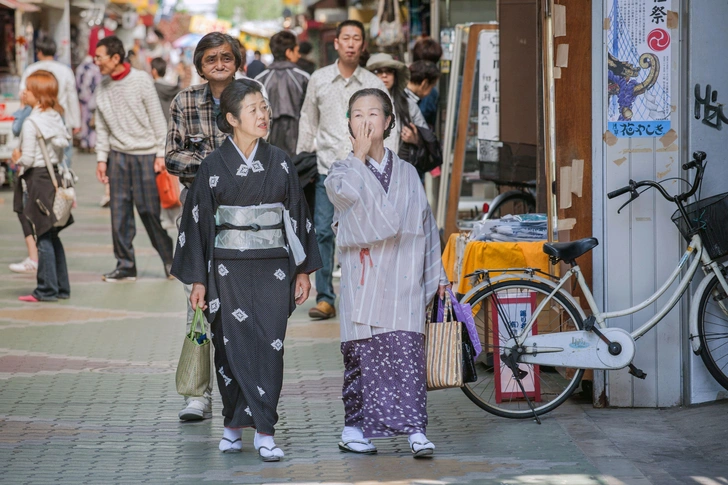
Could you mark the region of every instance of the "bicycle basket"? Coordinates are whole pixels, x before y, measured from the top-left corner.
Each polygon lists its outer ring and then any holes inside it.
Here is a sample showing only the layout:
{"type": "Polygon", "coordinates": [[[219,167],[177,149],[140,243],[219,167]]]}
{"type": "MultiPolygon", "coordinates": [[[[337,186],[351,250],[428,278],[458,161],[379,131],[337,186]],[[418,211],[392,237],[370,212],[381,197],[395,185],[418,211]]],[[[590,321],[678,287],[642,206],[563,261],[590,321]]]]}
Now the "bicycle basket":
{"type": "MultiPolygon", "coordinates": [[[[711,259],[717,259],[728,254],[728,224],[726,224],[726,216],[728,212],[728,193],[723,193],[686,205],[686,212],[693,227],[698,229],[704,247],[711,259]]],[[[687,223],[678,209],[671,217],[683,237],[689,242],[692,236],[687,223]]]]}

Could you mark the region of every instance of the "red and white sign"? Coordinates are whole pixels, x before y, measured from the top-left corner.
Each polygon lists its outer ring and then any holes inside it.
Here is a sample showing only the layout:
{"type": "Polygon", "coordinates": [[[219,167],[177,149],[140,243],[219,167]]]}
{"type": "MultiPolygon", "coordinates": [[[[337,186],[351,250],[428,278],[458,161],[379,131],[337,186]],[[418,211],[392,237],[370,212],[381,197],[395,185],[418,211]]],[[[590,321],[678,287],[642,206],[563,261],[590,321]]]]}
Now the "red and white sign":
{"type": "MultiPolygon", "coordinates": [[[[537,305],[535,292],[531,292],[527,295],[504,298],[500,298],[498,307],[493,305],[492,314],[494,345],[501,345],[505,341],[509,339],[508,326],[512,329],[515,335],[519,335],[528,324],[537,305]],[[504,321],[503,315],[509,321],[504,321]]],[[[523,399],[523,394],[511,370],[500,358],[500,351],[495,351],[494,355],[495,389],[497,403],[514,400],[523,399]]],[[[541,402],[540,379],[540,371],[538,365],[519,364],[519,368],[527,372],[527,376],[521,381],[528,397],[536,402],[541,402]]],[[[537,335],[537,321],[532,328],[532,334],[537,335]]]]}

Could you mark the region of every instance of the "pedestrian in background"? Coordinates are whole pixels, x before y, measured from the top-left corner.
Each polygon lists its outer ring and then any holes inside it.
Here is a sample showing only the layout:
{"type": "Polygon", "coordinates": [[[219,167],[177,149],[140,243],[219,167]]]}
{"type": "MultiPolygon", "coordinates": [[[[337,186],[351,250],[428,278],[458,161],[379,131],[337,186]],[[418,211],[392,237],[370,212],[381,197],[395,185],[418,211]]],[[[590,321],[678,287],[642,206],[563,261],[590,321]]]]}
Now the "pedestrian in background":
{"type": "Polygon", "coordinates": [[[272,112],[270,134],[268,139],[269,143],[282,149],[291,157],[295,156],[299,129],[299,121],[310,75],[299,68],[296,63],[300,59],[299,48],[295,34],[289,31],[282,31],[271,37],[270,46],[275,61],[254,79],[264,85],[269,96],[269,101],[272,112]]]}
{"type": "Polygon", "coordinates": [[[311,43],[307,41],[304,41],[299,43],[299,49],[300,57],[296,63],[300,69],[306,72],[310,75],[316,70],[316,64],[311,58],[311,54],[313,47],[311,43]]]}
{"type": "MultiPolygon", "coordinates": [[[[365,32],[362,23],[355,20],[347,20],[338,24],[334,46],[340,58],[334,63],[314,72],[309,82],[299,124],[299,136],[296,152],[316,152],[319,173],[316,185],[314,220],[316,235],[323,264],[322,269],[316,272],[317,305],[309,311],[309,317],[317,319],[327,319],[336,316],[335,299],[332,277],[334,262],[335,239],[332,227],[334,208],[327,195],[324,183],[333,161],[345,159],[351,148],[349,133],[344,121],[349,100],[356,91],[366,88],[377,88],[384,89],[384,85],[376,76],[359,66],[359,60],[365,47],[365,32]]],[[[393,148],[389,139],[386,146],[393,148]]]]}
{"type": "MultiPolygon", "coordinates": [[[[442,48],[436,40],[428,37],[418,40],[413,47],[413,62],[422,61],[428,61],[438,65],[443,53],[442,48]]],[[[435,126],[437,119],[439,100],[439,91],[435,86],[428,95],[420,98],[418,105],[426,121],[431,128],[435,126]]]]}
{"type": "Polygon", "coordinates": [[[440,71],[436,64],[429,61],[416,61],[409,66],[410,76],[404,93],[419,106],[421,100],[429,96],[431,92],[435,89],[440,76],[440,71]]]}
{"type": "MultiPolygon", "coordinates": [[[[18,175],[15,179],[15,187],[16,197],[21,197],[19,205],[15,208],[20,222],[28,254],[25,259],[17,263],[11,263],[8,268],[13,272],[23,274],[36,274],[38,266],[38,251],[33,233],[31,222],[22,214],[22,208],[27,198],[27,188],[25,183],[21,179],[23,167],[19,166],[18,175]]],[[[23,124],[32,112],[33,106],[29,105],[25,98],[26,91],[21,91],[19,97],[20,97],[21,107],[12,114],[14,119],[11,128],[14,137],[19,138],[21,134],[23,124]]]]}
{"type": "Polygon", "coordinates": [[[223,400],[224,432],[218,448],[225,453],[242,451],[242,428],[255,427],[254,447],[264,461],[278,461],[285,455],[273,439],[278,418],[277,407],[282,385],[284,342],[288,318],[297,306],[305,302],[310,290],[309,274],[321,266],[313,229],[294,166],[285,152],[263,140],[268,131],[269,109],[260,84],[251,80],[236,80],[223,91],[220,102],[219,128],[228,135],[223,145],[204,160],[200,167],[187,197],[172,271],[183,283],[194,285],[189,299],[193,309],[202,308],[211,324],[219,391],[223,400]]]}
{"type": "Polygon", "coordinates": [[[32,294],[19,297],[24,302],[53,301],[70,298],[70,285],[64,249],[58,233],[73,223],[72,216],[63,227],[55,227],[57,220],[53,212],[55,189],[51,175],[61,184],[63,179],[56,168],[63,159],[64,149],[70,144],[71,138],[62,117],[63,110],[58,99],[58,83],[51,71],[37,70],[25,77],[23,98],[32,109],[30,116],[24,121],[20,138],[20,147],[13,152],[12,161],[23,168],[21,179],[27,185],[27,199],[23,203],[22,189],[18,192],[20,185],[16,186],[14,209],[27,219],[32,229],[36,242],[38,255],[37,286],[32,294]]]}
{"type": "Polygon", "coordinates": [[[76,69],[76,83],[77,91],[80,107],[80,118],[81,122],[80,131],[78,135],[79,141],[79,146],[81,150],[89,153],[95,148],[96,142],[96,134],[93,119],[94,112],[96,108],[95,97],[95,92],[102,79],[98,66],[94,64],[92,56],[86,56],[83,61],[76,69]]]}
{"type": "MultiPolygon", "coordinates": [[[[165,164],[170,173],[179,177],[181,182],[185,187],[182,191],[180,199],[184,207],[188,191],[192,184],[202,161],[223,144],[228,136],[219,129],[216,119],[220,112],[220,97],[225,88],[233,82],[243,63],[243,59],[238,41],[227,34],[213,32],[204,36],[197,45],[193,57],[194,64],[199,76],[208,81],[202,84],[191,86],[181,91],[174,99],[171,105],[165,153],[165,164]]],[[[179,413],[179,419],[183,421],[193,421],[212,418],[212,391],[214,366],[212,366],[210,379],[203,395],[198,397],[185,396],[185,407],[179,413]]],[[[187,333],[189,333],[195,312],[189,301],[192,285],[184,284],[187,304],[187,333]]]]}
{"type": "MultiPolygon", "coordinates": [[[[371,56],[367,63],[367,69],[378,77],[383,82],[394,102],[395,127],[392,131],[392,137],[395,152],[402,157],[402,144],[408,144],[417,145],[419,141],[418,131],[415,125],[427,127],[426,122],[419,109],[416,102],[409,98],[405,92],[410,78],[410,72],[405,63],[394,60],[390,54],[378,53],[371,56]]],[[[416,160],[405,159],[409,162],[416,165],[416,160]]]]}
{"type": "Polygon", "coordinates": [[[155,174],[164,168],[164,147],[166,132],[165,119],[151,78],[148,74],[122,62],[125,52],[122,43],[115,35],[99,40],[95,53],[95,62],[104,76],[96,95],[97,106],[96,121],[98,137],[97,144],[97,177],[99,181],[110,185],[113,251],[117,261],[116,269],[102,276],[105,282],[136,281],[137,271],[134,250],[132,243],[136,233],[134,213],[135,206],[153,246],[161,257],[167,278],[171,278],[170,271],[172,260],[173,242],[162,226],[160,218],[161,207],[155,174]]]}
{"type": "Polygon", "coordinates": [[[254,59],[247,65],[246,72],[248,78],[254,79],[262,72],[266,69],[266,65],[262,62],[261,57],[261,52],[256,50],[254,53],[254,59]]]}
{"type": "Polygon", "coordinates": [[[165,77],[167,70],[167,62],[160,57],[158,57],[151,60],[151,74],[154,81],[154,86],[157,92],[166,122],[168,123],[170,118],[170,110],[171,102],[181,90],[179,84],[175,85],[171,85],[165,81],[165,77]]]}
{"type": "Polygon", "coordinates": [[[333,164],[325,183],[328,195],[336,209],[334,218],[342,270],[340,316],[341,336],[345,370],[342,396],[345,408],[345,424],[339,445],[342,451],[371,454],[377,451],[369,439],[407,435],[412,453],[417,457],[432,455],[435,446],[426,438],[427,407],[425,336],[425,308],[437,291],[443,297],[448,281],[442,264],[438,229],[416,170],[384,146],[384,140],[395,131],[394,110],[388,94],[378,89],[364,89],[354,94],[349,102],[349,123],[353,152],[333,164]]]}
{"type": "MultiPolygon", "coordinates": [[[[36,42],[36,55],[39,60],[26,68],[20,82],[20,92],[26,88],[25,81],[29,75],[38,70],[44,70],[52,73],[58,82],[58,100],[64,112],[64,119],[67,129],[74,135],[80,132],[81,126],[80,110],[75,76],[70,67],[54,59],[57,47],[55,41],[48,37],[40,37],[36,42]]],[[[66,148],[64,156],[66,165],[71,166],[72,144],[66,148]]]]}

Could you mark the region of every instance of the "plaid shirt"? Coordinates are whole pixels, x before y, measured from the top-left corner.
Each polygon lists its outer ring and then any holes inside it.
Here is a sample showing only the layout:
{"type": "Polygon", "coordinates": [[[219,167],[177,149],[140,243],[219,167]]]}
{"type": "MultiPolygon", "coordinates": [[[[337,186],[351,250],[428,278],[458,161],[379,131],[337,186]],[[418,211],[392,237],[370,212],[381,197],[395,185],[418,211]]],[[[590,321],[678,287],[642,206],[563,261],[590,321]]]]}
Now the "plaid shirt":
{"type": "Polygon", "coordinates": [[[167,169],[170,173],[179,177],[181,181],[186,187],[190,187],[200,163],[213,151],[221,146],[227,136],[218,129],[216,122],[216,109],[208,84],[202,84],[189,87],[180,92],[173,100],[170,109],[170,117],[166,142],[165,159],[167,169]]]}

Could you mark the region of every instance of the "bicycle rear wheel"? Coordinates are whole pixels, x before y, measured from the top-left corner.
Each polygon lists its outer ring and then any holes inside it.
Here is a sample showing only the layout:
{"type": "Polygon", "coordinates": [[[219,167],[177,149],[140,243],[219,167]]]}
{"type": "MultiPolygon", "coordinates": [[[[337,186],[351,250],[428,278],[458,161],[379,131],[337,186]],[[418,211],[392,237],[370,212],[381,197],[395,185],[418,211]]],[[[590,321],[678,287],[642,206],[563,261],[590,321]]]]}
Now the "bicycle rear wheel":
{"type": "Polygon", "coordinates": [[[728,297],[714,273],[700,298],[698,314],[698,332],[702,348],[700,355],[710,373],[724,388],[728,389],[728,312],[723,308],[728,308],[728,297]]]}
{"type": "MultiPolygon", "coordinates": [[[[483,287],[464,302],[471,305],[483,352],[477,358],[476,365],[478,380],[465,385],[462,390],[473,402],[486,411],[502,417],[517,419],[526,419],[534,416],[511,371],[502,361],[503,346],[509,338],[507,330],[500,321],[507,319],[515,334],[519,334],[540,302],[553,291],[553,287],[540,282],[528,280],[507,280],[483,287]]],[[[560,367],[548,367],[522,363],[518,366],[528,374],[522,381],[538,415],[545,414],[562,404],[576,389],[584,373],[584,369],[560,367]]],[[[537,318],[535,332],[540,334],[562,331],[574,331],[583,329],[583,322],[580,314],[568,299],[557,293],[537,318]]]]}

